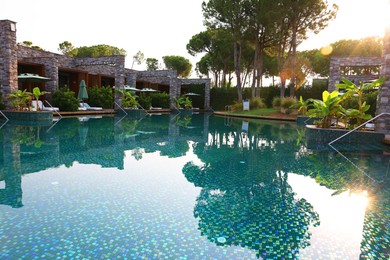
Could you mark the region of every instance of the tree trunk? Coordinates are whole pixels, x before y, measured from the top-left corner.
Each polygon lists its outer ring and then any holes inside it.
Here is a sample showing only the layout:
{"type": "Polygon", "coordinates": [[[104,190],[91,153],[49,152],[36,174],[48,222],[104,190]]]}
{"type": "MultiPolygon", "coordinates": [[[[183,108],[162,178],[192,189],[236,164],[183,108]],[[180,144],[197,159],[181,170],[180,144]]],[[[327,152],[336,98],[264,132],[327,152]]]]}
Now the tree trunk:
{"type": "Polygon", "coordinates": [[[296,22],[294,22],[292,28],[292,66],[291,70],[292,69],[291,73],[292,73],[291,77],[290,92],[290,97],[292,97],[293,98],[295,94],[296,78],[297,78],[296,73],[296,63],[297,59],[296,58],[297,40],[297,26],[298,26],[296,22]]]}
{"type": "Polygon", "coordinates": [[[241,76],[241,72],[240,68],[241,64],[241,44],[236,42],[234,42],[234,63],[236,78],[237,82],[237,86],[238,102],[241,103],[242,101],[242,91],[241,76]]]}

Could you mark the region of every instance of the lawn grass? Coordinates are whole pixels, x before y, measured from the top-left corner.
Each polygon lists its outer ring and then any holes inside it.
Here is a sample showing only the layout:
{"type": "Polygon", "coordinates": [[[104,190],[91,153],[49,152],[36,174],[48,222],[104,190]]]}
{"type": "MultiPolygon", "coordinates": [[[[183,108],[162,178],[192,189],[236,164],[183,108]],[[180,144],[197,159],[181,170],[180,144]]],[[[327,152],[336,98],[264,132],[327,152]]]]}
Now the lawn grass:
{"type": "Polygon", "coordinates": [[[237,111],[229,112],[233,114],[251,115],[263,116],[267,116],[271,114],[279,112],[279,110],[274,108],[264,108],[262,109],[258,109],[246,111],[237,111]]]}

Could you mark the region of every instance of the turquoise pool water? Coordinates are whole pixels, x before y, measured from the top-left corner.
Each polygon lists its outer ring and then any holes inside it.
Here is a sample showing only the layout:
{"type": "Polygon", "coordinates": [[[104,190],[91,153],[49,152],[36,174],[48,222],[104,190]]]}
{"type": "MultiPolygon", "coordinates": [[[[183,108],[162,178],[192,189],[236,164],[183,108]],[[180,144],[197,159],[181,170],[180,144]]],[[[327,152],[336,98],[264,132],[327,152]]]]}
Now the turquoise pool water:
{"type": "Polygon", "coordinates": [[[195,114],[191,116],[171,115],[154,115],[138,119],[114,117],[92,118],[66,118],[49,127],[16,126],[8,123],[0,129],[0,259],[388,259],[390,251],[390,229],[389,148],[378,145],[362,147],[338,145],[339,152],[329,149],[316,150],[307,146],[305,139],[305,129],[293,123],[244,120],[218,117],[206,114],[195,114]]]}

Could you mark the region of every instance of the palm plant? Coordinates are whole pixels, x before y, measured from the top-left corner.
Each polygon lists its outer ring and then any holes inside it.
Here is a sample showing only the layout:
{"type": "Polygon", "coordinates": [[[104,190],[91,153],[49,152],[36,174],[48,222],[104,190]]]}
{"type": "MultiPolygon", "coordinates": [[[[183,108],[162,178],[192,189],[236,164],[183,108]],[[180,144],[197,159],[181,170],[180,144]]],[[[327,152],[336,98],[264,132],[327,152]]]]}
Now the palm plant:
{"type": "Polygon", "coordinates": [[[340,103],[344,98],[339,96],[339,92],[336,90],[330,93],[328,91],[324,91],[322,95],[322,100],[310,99],[314,107],[308,110],[308,115],[313,118],[321,118],[320,123],[321,128],[328,128],[331,126],[331,122],[334,117],[338,118],[340,115],[342,107],[341,107],[340,103]]]}
{"type": "Polygon", "coordinates": [[[132,95],[131,92],[122,90],[116,88],[115,90],[122,95],[122,106],[126,108],[138,108],[138,102],[136,98],[137,97],[136,95],[132,95]]]}
{"type": "Polygon", "coordinates": [[[11,101],[14,107],[18,110],[23,111],[26,107],[30,112],[30,108],[29,105],[31,101],[32,92],[27,92],[26,88],[25,90],[18,90],[12,93],[7,97],[10,99],[12,99],[12,101],[11,101]]]}
{"type": "MultiPolygon", "coordinates": [[[[35,87],[34,89],[33,87],[33,91],[32,95],[35,99],[36,100],[36,104],[39,104],[38,103],[40,96],[47,94],[51,93],[50,92],[44,91],[40,91],[40,88],[39,87],[35,87]]],[[[37,105],[37,111],[39,111],[42,109],[37,105]]]]}
{"type": "Polygon", "coordinates": [[[357,111],[351,111],[346,112],[357,119],[357,124],[360,125],[365,121],[369,120],[372,116],[370,114],[366,114],[370,107],[370,105],[367,105],[366,102],[363,102],[363,94],[367,92],[371,91],[377,88],[385,82],[386,78],[382,77],[374,81],[366,83],[360,82],[359,86],[350,81],[345,78],[343,78],[341,83],[334,85],[339,89],[346,90],[345,96],[350,97],[354,95],[358,95],[358,106],[357,111]]]}

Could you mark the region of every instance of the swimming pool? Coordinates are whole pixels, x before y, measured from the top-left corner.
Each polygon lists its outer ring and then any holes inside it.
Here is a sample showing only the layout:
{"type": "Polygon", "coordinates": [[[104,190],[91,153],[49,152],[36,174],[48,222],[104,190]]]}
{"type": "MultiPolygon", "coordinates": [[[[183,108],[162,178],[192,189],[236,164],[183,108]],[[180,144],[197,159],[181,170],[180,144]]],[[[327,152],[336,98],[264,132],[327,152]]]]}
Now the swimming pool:
{"type": "Polygon", "coordinates": [[[388,259],[390,251],[390,222],[389,157],[384,146],[372,146],[355,150],[353,146],[339,146],[340,154],[332,149],[310,150],[305,143],[305,129],[293,123],[243,120],[200,114],[185,116],[171,114],[147,116],[139,119],[114,117],[92,118],[65,118],[48,127],[17,126],[8,123],[0,131],[1,151],[0,170],[0,259],[236,259],[388,259]]]}

